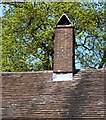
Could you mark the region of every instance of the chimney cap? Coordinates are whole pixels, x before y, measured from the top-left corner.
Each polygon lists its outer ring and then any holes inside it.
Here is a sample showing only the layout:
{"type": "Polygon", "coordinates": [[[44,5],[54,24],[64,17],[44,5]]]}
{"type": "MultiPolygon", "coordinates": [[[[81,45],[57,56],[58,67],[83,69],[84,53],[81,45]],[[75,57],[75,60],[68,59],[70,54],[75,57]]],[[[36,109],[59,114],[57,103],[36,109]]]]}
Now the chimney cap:
{"type": "Polygon", "coordinates": [[[61,25],[72,26],[72,23],[66,14],[64,13],[60,18],[57,23],[56,26],[61,25]]]}

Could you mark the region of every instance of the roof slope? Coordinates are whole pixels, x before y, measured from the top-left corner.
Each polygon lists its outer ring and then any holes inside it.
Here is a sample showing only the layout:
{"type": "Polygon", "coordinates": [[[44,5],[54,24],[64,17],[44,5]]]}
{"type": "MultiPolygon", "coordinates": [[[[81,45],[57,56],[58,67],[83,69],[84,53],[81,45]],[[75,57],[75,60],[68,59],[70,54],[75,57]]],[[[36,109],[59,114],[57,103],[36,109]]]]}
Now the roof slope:
{"type": "Polygon", "coordinates": [[[3,104],[3,113],[2,115],[3,119],[6,118],[17,119],[18,120],[18,118],[22,119],[23,118],[27,120],[27,119],[36,118],[66,118],[92,118],[99,119],[104,118],[104,110],[105,112],[104,105],[104,78],[106,74],[106,69],[102,69],[98,70],[81,70],[75,75],[73,80],[71,81],[57,81],[54,82],[51,80],[52,76],[52,72],[28,73],[3,73],[2,75],[3,82],[2,80],[3,98],[2,96],[3,104]]]}

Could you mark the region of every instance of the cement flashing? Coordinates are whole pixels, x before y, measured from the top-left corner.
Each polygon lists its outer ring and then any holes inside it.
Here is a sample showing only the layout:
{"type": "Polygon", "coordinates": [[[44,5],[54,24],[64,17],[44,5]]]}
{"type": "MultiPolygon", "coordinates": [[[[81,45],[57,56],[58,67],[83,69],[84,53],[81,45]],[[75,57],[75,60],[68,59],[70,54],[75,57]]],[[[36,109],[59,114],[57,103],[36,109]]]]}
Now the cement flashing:
{"type": "Polygon", "coordinates": [[[64,73],[56,74],[58,73],[53,73],[52,78],[53,81],[66,81],[73,80],[73,73],[64,73]]]}

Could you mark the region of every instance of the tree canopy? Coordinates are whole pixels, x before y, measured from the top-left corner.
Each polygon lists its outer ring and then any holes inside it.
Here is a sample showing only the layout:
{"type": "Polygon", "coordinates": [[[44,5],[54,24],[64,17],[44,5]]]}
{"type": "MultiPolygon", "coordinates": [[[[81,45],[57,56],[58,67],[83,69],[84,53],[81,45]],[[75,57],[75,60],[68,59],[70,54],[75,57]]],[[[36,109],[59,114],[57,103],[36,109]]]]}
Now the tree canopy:
{"type": "Polygon", "coordinates": [[[105,10],[106,6],[105,3],[95,3],[65,2],[43,2],[39,3],[31,2],[25,2],[21,3],[17,2],[15,3],[11,3],[5,2],[7,3],[3,3],[4,8],[3,6],[2,28],[2,71],[24,71],[49,70],[53,69],[53,63],[54,47],[53,42],[54,44],[54,38],[55,26],[60,16],[64,13],[66,13],[75,27],[75,34],[76,40],[75,47],[76,47],[75,51],[76,69],[79,62],[82,68],[101,68],[106,66],[106,39],[105,32],[106,34],[105,25],[105,16],[106,12],[105,10]]]}

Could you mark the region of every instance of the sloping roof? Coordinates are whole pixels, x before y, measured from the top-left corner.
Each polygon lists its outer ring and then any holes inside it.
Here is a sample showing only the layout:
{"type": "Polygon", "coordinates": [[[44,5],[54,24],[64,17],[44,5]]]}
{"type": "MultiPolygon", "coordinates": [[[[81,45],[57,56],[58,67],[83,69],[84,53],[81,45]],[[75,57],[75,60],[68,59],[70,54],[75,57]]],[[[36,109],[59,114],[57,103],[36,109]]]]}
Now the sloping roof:
{"type": "Polygon", "coordinates": [[[66,14],[64,13],[60,18],[57,23],[56,25],[68,25],[72,24],[70,20],[66,14]]]}
{"type": "Polygon", "coordinates": [[[21,73],[2,73],[2,89],[3,87],[2,94],[2,105],[3,109],[2,114],[2,120],[5,120],[5,118],[12,120],[19,120],[18,118],[26,120],[33,118],[33,120],[37,119],[40,120],[44,118],[48,120],[48,118],[58,118],[62,120],[65,118],[68,119],[79,119],[77,118],[88,119],[95,118],[95,120],[104,118],[104,111],[105,113],[104,104],[104,89],[105,85],[104,85],[106,69],[97,69],[99,70],[93,69],[95,70],[81,70],[76,73],[73,78],[73,80],[65,81],[52,81],[52,71],[50,72],[33,72],[27,73],[29,72],[21,73]]]}

